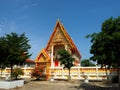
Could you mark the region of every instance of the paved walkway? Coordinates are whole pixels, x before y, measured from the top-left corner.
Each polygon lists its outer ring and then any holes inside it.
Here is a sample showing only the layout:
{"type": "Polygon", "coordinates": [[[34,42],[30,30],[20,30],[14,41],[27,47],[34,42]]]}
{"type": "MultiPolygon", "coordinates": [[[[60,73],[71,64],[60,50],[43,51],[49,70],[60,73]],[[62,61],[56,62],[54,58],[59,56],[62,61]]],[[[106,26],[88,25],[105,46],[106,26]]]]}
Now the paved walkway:
{"type": "MultiPolygon", "coordinates": [[[[108,86],[103,84],[100,82],[91,82],[87,84],[88,83],[84,83],[79,81],[73,81],[69,82],[65,81],[52,81],[54,82],[46,81],[31,81],[25,84],[25,85],[21,87],[17,87],[13,89],[9,89],[12,90],[119,90],[118,87],[118,85],[108,85],[108,86]]],[[[2,89],[0,89],[0,90],[4,90],[2,89]]]]}
{"type": "Polygon", "coordinates": [[[22,87],[18,87],[10,90],[76,90],[76,87],[80,86],[78,85],[80,84],[75,84],[69,83],[65,81],[56,81],[52,82],[46,81],[34,81],[30,82],[26,84],[22,87]]]}

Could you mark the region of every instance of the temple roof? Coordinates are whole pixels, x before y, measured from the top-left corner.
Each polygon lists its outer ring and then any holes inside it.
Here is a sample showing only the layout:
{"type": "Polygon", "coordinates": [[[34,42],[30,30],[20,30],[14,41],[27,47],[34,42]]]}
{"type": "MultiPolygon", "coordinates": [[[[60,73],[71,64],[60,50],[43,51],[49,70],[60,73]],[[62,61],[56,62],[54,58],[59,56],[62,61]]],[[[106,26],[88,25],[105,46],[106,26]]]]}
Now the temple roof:
{"type": "Polygon", "coordinates": [[[35,61],[28,59],[27,58],[25,62],[28,63],[35,63],[35,61]]]}
{"type": "Polygon", "coordinates": [[[77,52],[81,59],[81,55],[78,50],[72,39],[67,32],[62,23],[58,20],[57,20],[54,30],[51,36],[50,35],[50,39],[47,44],[46,49],[47,50],[52,40],[54,35],[55,35],[57,28],[58,27],[60,27],[60,29],[63,33],[65,37],[72,49],[73,50],[77,52]]]}
{"type": "Polygon", "coordinates": [[[35,62],[44,62],[42,61],[40,61],[43,56],[46,58],[44,59],[48,61],[44,61],[47,62],[50,61],[50,57],[46,51],[45,49],[42,49],[38,55],[35,60],[35,62]]]}

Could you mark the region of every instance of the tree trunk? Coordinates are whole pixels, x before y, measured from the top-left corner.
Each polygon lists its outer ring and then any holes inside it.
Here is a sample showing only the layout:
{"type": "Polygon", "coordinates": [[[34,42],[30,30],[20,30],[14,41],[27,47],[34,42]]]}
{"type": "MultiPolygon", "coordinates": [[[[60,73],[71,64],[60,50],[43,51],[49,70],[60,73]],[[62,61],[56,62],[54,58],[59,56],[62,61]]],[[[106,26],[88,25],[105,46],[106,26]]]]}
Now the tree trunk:
{"type": "Polygon", "coordinates": [[[2,78],[2,73],[4,69],[3,68],[1,64],[0,67],[1,73],[0,78],[2,78]]]}
{"type": "Polygon", "coordinates": [[[119,90],[120,88],[120,70],[118,74],[119,76],[118,75],[119,78],[119,90]]]}
{"type": "Polygon", "coordinates": [[[15,79],[15,80],[19,79],[17,77],[19,76],[16,76],[15,79]]]}
{"type": "Polygon", "coordinates": [[[69,70],[68,81],[71,81],[70,70],[71,69],[67,69],[69,70]]]}
{"type": "Polygon", "coordinates": [[[10,80],[12,80],[12,76],[13,70],[13,65],[11,65],[11,71],[10,76],[10,80]]]}
{"type": "Polygon", "coordinates": [[[1,68],[1,73],[0,78],[2,78],[2,70],[1,68]]]}
{"type": "Polygon", "coordinates": [[[109,75],[108,74],[106,64],[105,66],[106,75],[107,79],[107,83],[109,83],[109,75]]]}
{"type": "Polygon", "coordinates": [[[119,65],[118,63],[117,70],[118,75],[119,79],[118,81],[119,87],[120,90],[120,73],[119,68],[120,70],[119,65]]]}

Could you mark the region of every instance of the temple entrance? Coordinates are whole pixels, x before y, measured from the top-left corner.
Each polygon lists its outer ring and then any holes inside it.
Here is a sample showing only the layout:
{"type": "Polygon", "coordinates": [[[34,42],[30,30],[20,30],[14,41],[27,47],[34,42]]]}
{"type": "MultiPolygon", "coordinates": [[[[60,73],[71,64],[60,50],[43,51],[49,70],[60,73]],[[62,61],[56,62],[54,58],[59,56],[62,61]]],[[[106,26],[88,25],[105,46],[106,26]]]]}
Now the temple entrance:
{"type": "Polygon", "coordinates": [[[54,48],[54,54],[53,52],[54,58],[53,57],[54,62],[54,66],[60,66],[60,64],[58,60],[58,51],[66,48],[65,47],[64,45],[55,45],[54,48]]]}
{"type": "Polygon", "coordinates": [[[46,75],[46,80],[48,80],[50,76],[49,74],[50,70],[50,62],[40,62],[35,65],[38,66],[44,67],[44,71],[43,74],[46,75]]]}
{"type": "Polygon", "coordinates": [[[44,71],[43,74],[46,74],[46,64],[47,63],[43,62],[39,64],[39,66],[44,67],[44,71]]]}

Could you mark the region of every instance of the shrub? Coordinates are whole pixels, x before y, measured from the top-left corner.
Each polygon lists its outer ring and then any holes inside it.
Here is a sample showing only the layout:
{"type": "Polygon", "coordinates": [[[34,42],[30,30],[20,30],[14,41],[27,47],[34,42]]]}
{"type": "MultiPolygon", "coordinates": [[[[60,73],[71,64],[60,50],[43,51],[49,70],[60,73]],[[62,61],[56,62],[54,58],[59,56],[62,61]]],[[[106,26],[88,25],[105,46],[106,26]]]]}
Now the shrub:
{"type": "Polygon", "coordinates": [[[37,80],[41,80],[39,79],[45,80],[46,76],[44,73],[45,69],[45,67],[44,66],[38,66],[34,68],[31,74],[31,77],[35,77],[36,79],[37,80]]]}
{"type": "Polygon", "coordinates": [[[24,75],[24,73],[22,69],[20,68],[15,68],[14,70],[13,68],[12,77],[15,77],[15,79],[18,79],[19,74],[20,75],[24,75]]]}

